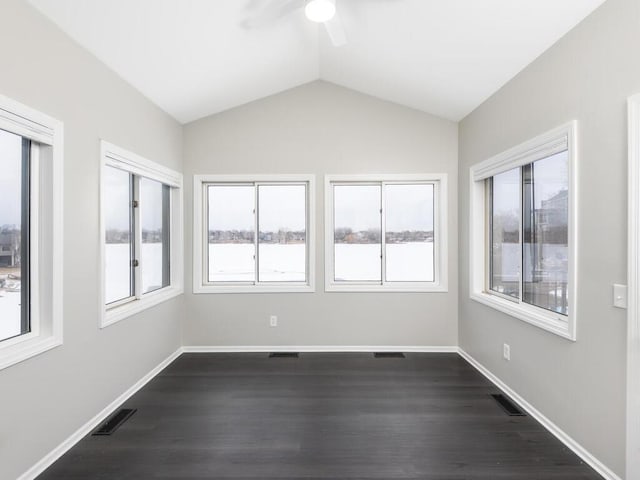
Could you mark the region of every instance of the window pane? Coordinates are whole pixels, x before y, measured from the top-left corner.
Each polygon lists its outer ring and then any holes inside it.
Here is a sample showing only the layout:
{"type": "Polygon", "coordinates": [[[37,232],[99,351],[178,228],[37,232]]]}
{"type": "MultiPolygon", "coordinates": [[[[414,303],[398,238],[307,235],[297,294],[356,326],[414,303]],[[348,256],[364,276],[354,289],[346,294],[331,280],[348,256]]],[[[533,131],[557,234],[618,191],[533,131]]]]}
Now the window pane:
{"type": "Polygon", "coordinates": [[[133,296],[134,292],[132,261],[134,257],[132,226],[133,221],[132,214],[133,187],[132,176],[127,172],[112,167],[106,166],[104,170],[104,198],[105,232],[105,298],[107,304],[133,296]]]}
{"type": "Polygon", "coordinates": [[[434,187],[430,184],[421,185],[415,184],[393,185],[385,185],[385,239],[386,281],[392,282],[423,281],[434,281],[434,187]]]}
{"type": "Polygon", "coordinates": [[[520,208],[520,169],[516,168],[494,176],[491,180],[490,219],[491,223],[490,278],[490,289],[497,292],[519,299],[520,240],[519,236],[520,208]]]}
{"type": "Polygon", "coordinates": [[[255,187],[251,185],[235,185],[231,186],[212,185],[208,187],[208,242],[209,246],[208,277],[209,282],[255,282],[255,223],[254,219],[255,197],[255,187]]]}
{"type": "Polygon", "coordinates": [[[334,281],[381,281],[381,185],[334,185],[334,281]]]}
{"type": "Polygon", "coordinates": [[[28,188],[29,142],[20,136],[0,130],[0,190],[1,194],[0,209],[0,341],[30,332],[28,315],[29,311],[28,278],[28,221],[29,211],[28,188]]]}
{"type": "Polygon", "coordinates": [[[291,281],[304,282],[306,278],[306,187],[302,185],[259,185],[258,190],[259,248],[259,266],[258,271],[259,281],[266,282],[278,282],[291,281]]]}
{"type": "Polygon", "coordinates": [[[169,264],[169,199],[170,187],[159,182],[145,178],[140,178],[140,218],[142,234],[141,257],[142,294],[147,293],[170,285],[169,264]]]}
{"type": "Polygon", "coordinates": [[[524,249],[523,256],[523,301],[564,315],[568,314],[568,294],[567,290],[568,276],[568,159],[566,151],[535,162],[523,168],[524,207],[523,224],[524,249]]]}

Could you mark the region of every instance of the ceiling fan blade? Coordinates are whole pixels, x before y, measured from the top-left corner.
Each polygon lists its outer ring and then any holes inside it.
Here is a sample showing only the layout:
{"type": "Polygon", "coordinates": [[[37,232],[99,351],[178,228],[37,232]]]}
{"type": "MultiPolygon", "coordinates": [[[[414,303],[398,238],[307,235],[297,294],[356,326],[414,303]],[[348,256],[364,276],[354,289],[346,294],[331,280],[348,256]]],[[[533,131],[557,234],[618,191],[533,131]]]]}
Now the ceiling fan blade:
{"type": "Polygon", "coordinates": [[[324,22],[325,27],[328,35],[333,45],[337,47],[344,46],[347,42],[346,35],[341,21],[339,15],[336,14],[331,20],[324,22]]]}
{"type": "Polygon", "coordinates": [[[244,8],[246,18],[239,23],[242,27],[248,29],[260,28],[270,26],[293,12],[302,8],[302,4],[297,0],[249,0],[244,8]]]}

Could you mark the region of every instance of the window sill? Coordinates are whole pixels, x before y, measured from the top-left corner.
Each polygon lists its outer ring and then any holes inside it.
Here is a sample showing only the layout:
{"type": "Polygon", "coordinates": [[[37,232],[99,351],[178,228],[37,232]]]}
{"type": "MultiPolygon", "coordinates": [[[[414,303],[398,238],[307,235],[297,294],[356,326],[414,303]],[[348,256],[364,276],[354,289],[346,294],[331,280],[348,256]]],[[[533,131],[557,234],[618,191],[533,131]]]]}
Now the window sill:
{"type": "Polygon", "coordinates": [[[135,299],[131,301],[104,311],[101,323],[100,328],[104,328],[143,311],[180,295],[183,293],[183,289],[176,287],[167,287],[144,295],[139,299],[135,299]]]}
{"type": "Polygon", "coordinates": [[[448,286],[430,282],[428,284],[410,283],[394,285],[364,284],[344,284],[330,283],[325,285],[325,291],[330,292],[377,293],[444,293],[448,292],[448,286]]]}
{"type": "Polygon", "coordinates": [[[193,291],[194,294],[215,294],[254,293],[258,294],[263,293],[315,293],[315,287],[310,285],[285,285],[281,284],[277,285],[256,285],[244,284],[242,285],[206,285],[194,286],[193,291]]]}
{"type": "Polygon", "coordinates": [[[8,340],[9,344],[0,346],[0,370],[38,355],[63,344],[61,331],[58,335],[48,335],[44,336],[32,334],[28,334],[8,340]]]}
{"type": "Polygon", "coordinates": [[[569,320],[561,315],[536,307],[510,301],[497,296],[482,292],[475,292],[470,295],[471,299],[480,303],[488,306],[542,329],[572,341],[576,341],[575,331],[571,329],[569,320]]]}

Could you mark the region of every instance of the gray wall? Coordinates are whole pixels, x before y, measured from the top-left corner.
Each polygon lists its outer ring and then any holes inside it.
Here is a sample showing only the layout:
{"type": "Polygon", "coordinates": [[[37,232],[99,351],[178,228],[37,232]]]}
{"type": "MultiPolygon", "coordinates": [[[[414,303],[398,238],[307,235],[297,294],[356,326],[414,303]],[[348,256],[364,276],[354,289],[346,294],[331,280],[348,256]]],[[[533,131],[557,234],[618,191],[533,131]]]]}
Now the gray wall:
{"type": "MultiPolygon", "coordinates": [[[[457,124],[323,82],[315,82],[187,125],[185,129],[185,178],[190,179],[193,174],[232,174],[309,173],[317,175],[316,216],[316,293],[276,294],[191,294],[191,231],[186,231],[186,313],[184,327],[184,344],[218,346],[259,345],[400,345],[449,346],[457,344],[457,124]],[[449,293],[378,294],[362,293],[324,293],[323,174],[366,173],[441,173],[449,173],[449,293]],[[279,315],[279,327],[269,328],[269,314],[279,315]]],[[[192,185],[187,181],[187,224],[191,225],[192,185]]]]}
{"type": "Polygon", "coordinates": [[[460,123],[460,321],[460,346],[478,360],[619,475],[624,473],[626,311],[612,307],[612,283],[626,283],[626,161],[626,98],[640,91],[640,64],[634,50],[640,43],[640,3],[636,0],[609,0],[601,7],[460,123]],[[469,169],[471,165],[572,119],[578,120],[578,255],[577,342],[573,343],[469,300],[469,169]],[[511,362],[502,361],[502,342],[511,344],[511,362]]]}
{"type": "Polygon", "coordinates": [[[99,331],[99,253],[98,210],[100,137],[177,170],[181,170],[182,133],[179,125],[140,95],[21,0],[3,0],[0,5],[0,93],[35,108],[64,122],[65,133],[64,260],[64,345],[0,371],[0,478],[11,479],[19,476],[180,346],[180,321],[184,298],[180,297],[99,331]]]}

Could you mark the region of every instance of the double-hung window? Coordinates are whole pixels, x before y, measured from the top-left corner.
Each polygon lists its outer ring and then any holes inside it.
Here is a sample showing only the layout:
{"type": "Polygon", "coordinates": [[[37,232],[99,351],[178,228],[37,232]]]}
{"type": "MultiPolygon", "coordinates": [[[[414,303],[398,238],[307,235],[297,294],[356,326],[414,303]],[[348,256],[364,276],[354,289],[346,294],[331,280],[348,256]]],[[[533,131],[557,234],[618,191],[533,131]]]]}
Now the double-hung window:
{"type": "Polygon", "coordinates": [[[240,176],[196,176],[194,187],[194,293],[219,292],[282,292],[313,291],[313,178],[309,176],[281,175],[248,177],[240,176]]]}
{"type": "Polygon", "coordinates": [[[327,291],[446,291],[446,175],[332,176],[325,178],[325,287],[327,291]]]}
{"type": "Polygon", "coordinates": [[[63,123],[0,95],[0,369],[8,366],[62,344],[62,159],[63,123]]]}
{"type": "Polygon", "coordinates": [[[575,191],[573,179],[575,174],[575,123],[549,132],[471,168],[472,230],[471,297],[530,323],[575,340],[575,246],[574,205],[575,191]]]}
{"type": "Polygon", "coordinates": [[[182,235],[181,231],[182,205],[182,175],[169,169],[106,142],[102,142],[102,230],[103,264],[103,327],[182,292],[182,235]]]}

